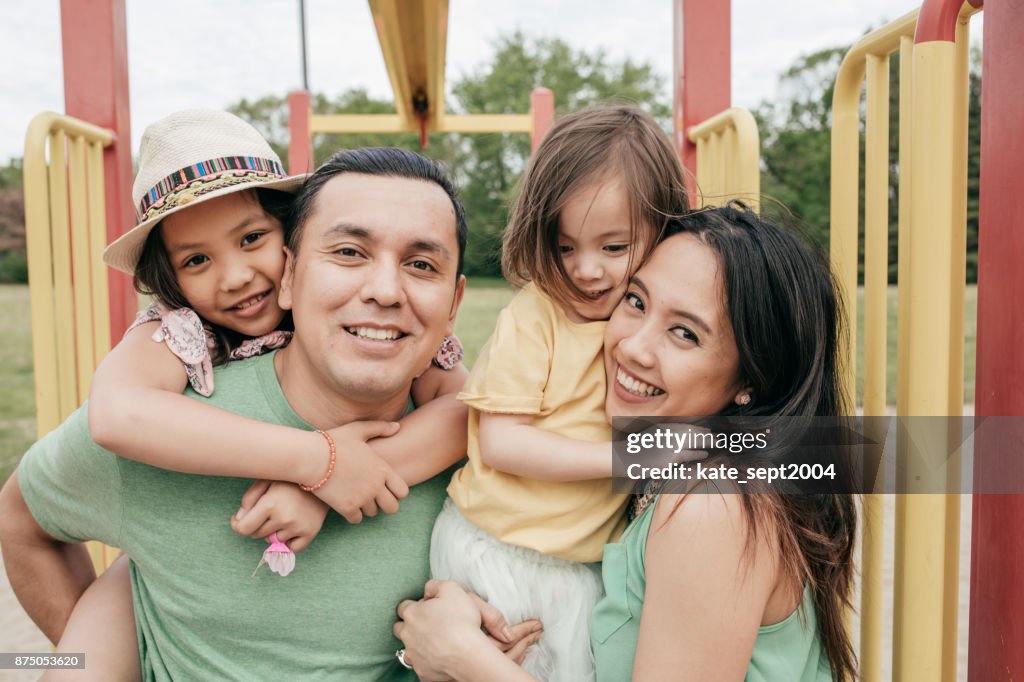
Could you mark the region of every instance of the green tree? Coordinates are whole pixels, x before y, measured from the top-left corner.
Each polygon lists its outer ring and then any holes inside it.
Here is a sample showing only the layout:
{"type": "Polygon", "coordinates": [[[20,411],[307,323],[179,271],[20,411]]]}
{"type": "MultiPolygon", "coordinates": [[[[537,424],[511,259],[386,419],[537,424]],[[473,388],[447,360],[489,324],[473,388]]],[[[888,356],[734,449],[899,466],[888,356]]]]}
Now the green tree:
{"type": "MultiPolygon", "coordinates": [[[[672,112],[662,95],[662,80],[650,64],[611,60],[601,51],[587,52],[575,50],[562,40],[550,38],[533,39],[517,32],[498,37],[493,59],[480,69],[455,81],[452,87],[454,109],[461,113],[516,113],[529,111],[531,91],[542,86],[554,91],[557,115],[600,102],[620,101],[639,104],[668,126],[672,112]]],[[[472,236],[467,253],[467,268],[476,274],[500,275],[500,237],[508,221],[509,206],[529,156],[530,142],[526,135],[485,134],[460,137],[455,164],[471,224],[472,236]]]]}
{"type": "Polygon", "coordinates": [[[761,138],[762,194],[777,200],[800,218],[811,236],[823,246],[828,244],[830,168],[830,135],[831,107],[835,76],[848,47],[833,47],[799,57],[779,78],[779,99],[763,102],[754,112],[761,138]]]}
{"type": "MultiPolygon", "coordinates": [[[[762,141],[762,192],[780,201],[801,219],[810,234],[824,247],[828,244],[830,172],[831,108],[835,79],[849,45],[825,49],[799,58],[779,77],[779,99],[762,103],[755,112],[762,141]]],[[[967,258],[967,279],[973,283],[977,277],[978,208],[978,188],[980,153],[980,121],[981,63],[979,51],[972,49],[969,88],[967,258]]],[[[895,283],[897,274],[897,235],[899,171],[899,55],[895,54],[890,58],[889,147],[889,281],[895,283]]],[[[861,173],[863,189],[863,163],[861,173]]]]}
{"type": "Polygon", "coordinates": [[[21,189],[23,182],[23,160],[20,158],[10,158],[6,166],[0,167],[0,189],[9,188],[14,188],[21,189]]]}

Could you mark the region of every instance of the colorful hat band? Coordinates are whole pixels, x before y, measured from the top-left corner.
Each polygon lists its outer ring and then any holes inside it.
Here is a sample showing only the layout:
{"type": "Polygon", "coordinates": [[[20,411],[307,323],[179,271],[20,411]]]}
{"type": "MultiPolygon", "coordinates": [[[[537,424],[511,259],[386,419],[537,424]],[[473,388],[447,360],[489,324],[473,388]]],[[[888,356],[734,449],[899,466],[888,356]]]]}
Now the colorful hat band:
{"type": "Polygon", "coordinates": [[[203,194],[217,188],[245,181],[266,181],[284,178],[286,173],[280,163],[270,159],[248,156],[233,156],[213,159],[188,166],[172,173],[152,187],[143,197],[136,209],[137,217],[139,222],[146,220],[162,210],[190,201],[197,195],[203,194]],[[171,200],[178,192],[191,186],[192,191],[188,192],[189,200],[171,200]]]}

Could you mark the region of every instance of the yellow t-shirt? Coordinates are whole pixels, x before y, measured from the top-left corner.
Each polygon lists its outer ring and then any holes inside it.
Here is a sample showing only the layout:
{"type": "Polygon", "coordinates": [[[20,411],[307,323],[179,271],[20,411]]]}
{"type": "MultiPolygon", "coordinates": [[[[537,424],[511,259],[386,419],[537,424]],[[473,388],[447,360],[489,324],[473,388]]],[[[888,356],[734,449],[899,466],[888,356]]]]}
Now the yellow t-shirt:
{"type": "Polygon", "coordinates": [[[605,322],[572,323],[559,307],[531,284],[523,288],[500,314],[494,332],[480,354],[459,399],[470,407],[468,463],[454,475],[447,491],[467,520],[504,542],[570,560],[586,562],[600,561],[605,543],[614,542],[625,527],[624,511],[628,496],[612,492],[610,479],[569,482],[537,481],[498,471],[484,464],[479,451],[479,412],[533,415],[532,425],[571,438],[587,441],[608,441],[611,458],[611,431],[604,412],[606,385],[602,354],[605,322]]]}

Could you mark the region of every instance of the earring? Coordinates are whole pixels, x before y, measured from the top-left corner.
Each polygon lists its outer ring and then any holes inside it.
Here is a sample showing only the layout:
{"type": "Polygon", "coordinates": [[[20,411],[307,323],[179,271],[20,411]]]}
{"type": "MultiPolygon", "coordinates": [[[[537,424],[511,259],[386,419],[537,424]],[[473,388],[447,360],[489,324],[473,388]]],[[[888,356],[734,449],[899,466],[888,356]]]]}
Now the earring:
{"type": "Polygon", "coordinates": [[[463,348],[458,338],[452,334],[444,338],[433,360],[434,365],[444,370],[451,370],[460,362],[464,354],[463,348]]]}
{"type": "Polygon", "coordinates": [[[735,401],[738,405],[743,406],[750,404],[752,398],[750,393],[745,393],[738,395],[735,401]]]}

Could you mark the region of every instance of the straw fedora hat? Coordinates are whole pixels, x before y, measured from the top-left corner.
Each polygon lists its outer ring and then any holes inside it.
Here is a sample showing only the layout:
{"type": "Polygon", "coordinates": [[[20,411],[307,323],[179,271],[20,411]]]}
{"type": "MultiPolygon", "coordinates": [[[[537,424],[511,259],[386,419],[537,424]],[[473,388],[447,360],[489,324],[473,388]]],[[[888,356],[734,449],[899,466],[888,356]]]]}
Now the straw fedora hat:
{"type": "Polygon", "coordinates": [[[307,175],[287,176],[278,156],[254,127],[230,113],[211,110],[184,110],[172,114],[148,127],[143,134],[139,152],[139,168],[131,191],[138,223],[104,249],[103,259],[106,264],[129,274],[133,273],[149,233],[167,216],[204,201],[239,191],[258,188],[272,189],[295,193],[307,175]]]}

